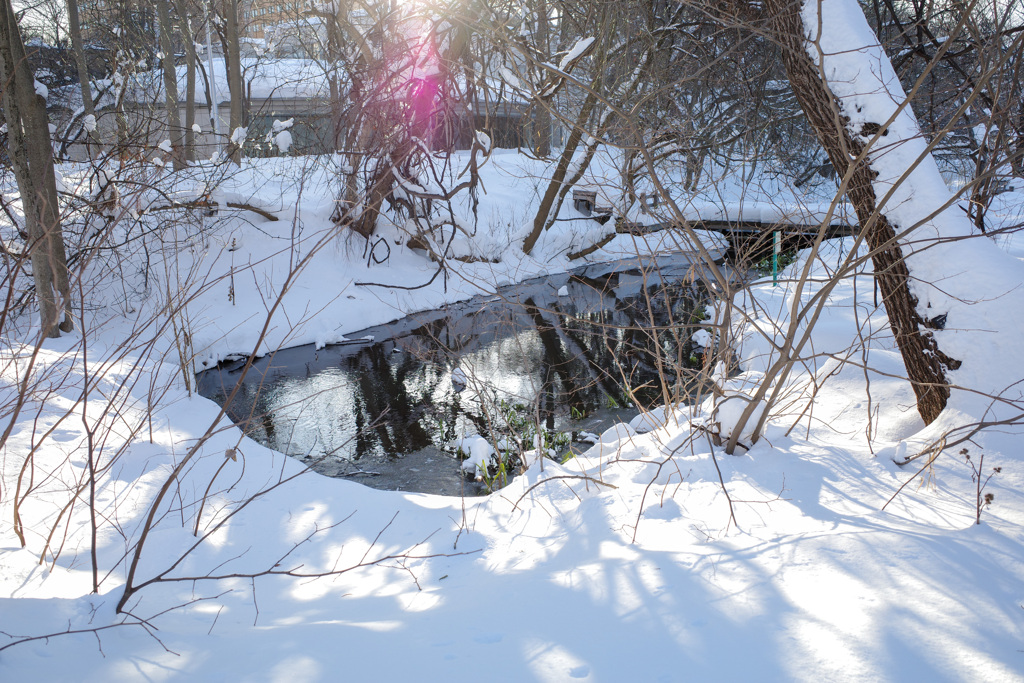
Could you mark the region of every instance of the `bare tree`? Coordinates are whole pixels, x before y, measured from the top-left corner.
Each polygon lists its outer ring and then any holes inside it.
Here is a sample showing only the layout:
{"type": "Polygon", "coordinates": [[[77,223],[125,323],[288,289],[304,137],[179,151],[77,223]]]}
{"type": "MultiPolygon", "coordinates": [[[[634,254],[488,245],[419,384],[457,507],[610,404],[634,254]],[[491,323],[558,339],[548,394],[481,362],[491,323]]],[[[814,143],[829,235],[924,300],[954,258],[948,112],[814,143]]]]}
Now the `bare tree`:
{"type": "MultiPolygon", "coordinates": [[[[533,131],[533,152],[543,159],[551,153],[551,137],[552,115],[547,100],[539,98],[535,103],[532,126],[533,131]]],[[[534,0],[533,9],[536,25],[535,46],[541,54],[550,54],[550,11],[547,0],[534,0]]]]}
{"type": "Polygon", "coordinates": [[[16,15],[9,0],[4,0],[0,10],[0,82],[3,86],[2,98],[9,143],[9,154],[24,207],[25,220],[37,297],[39,304],[42,335],[58,338],[60,331],[69,332],[73,327],[71,294],[60,217],[60,210],[50,142],[50,136],[44,96],[38,89],[27,59],[16,15]]]}
{"type": "MultiPolygon", "coordinates": [[[[812,58],[810,50],[821,50],[807,40],[808,31],[818,32],[818,26],[808,26],[800,13],[803,4],[782,0],[769,0],[764,4],[771,35],[782,46],[782,58],[792,87],[832,164],[847,184],[847,190],[872,250],[876,277],[896,339],[917,398],[918,410],[926,423],[932,422],[944,408],[949,395],[946,370],[960,367],[960,362],[943,353],[928,330],[940,325],[933,321],[939,311],[927,317],[917,310],[917,300],[909,289],[910,273],[897,236],[897,229],[908,229],[915,226],[896,226],[887,216],[887,209],[876,195],[873,182],[878,172],[871,166],[870,147],[888,131],[889,121],[873,122],[854,132],[845,122],[842,113],[846,105],[833,90],[823,67],[812,58]]],[[[874,92],[879,88],[894,88],[899,84],[879,82],[867,60],[871,58],[866,51],[861,76],[864,82],[855,85],[863,91],[874,92]]],[[[894,93],[897,102],[907,102],[904,93],[894,93]]]]}
{"type": "Polygon", "coordinates": [[[186,81],[184,99],[185,112],[184,129],[184,156],[186,161],[193,161],[195,157],[195,135],[196,115],[195,108],[197,63],[198,59],[196,51],[195,34],[192,28],[192,19],[194,15],[191,5],[185,0],[178,0],[175,5],[178,13],[186,62],[186,81]]]}
{"type": "Polygon", "coordinates": [[[183,134],[180,117],[172,24],[170,16],[169,0],[156,0],[157,11],[159,19],[164,93],[164,106],[169,136],[171,143],[171,152],[174,170],[180,170],[184,167],[185,157],[183,146],[183,134]]]}
{"type": "Polygon", "coordinates": [[[1022,7],[1019,0],[993,4],[960,0],[940,3],[932,0],[909,3],[877,0],[869,15],[905,87],[920,78],[919,97],[912,103],[924,133],[936,139],[934,155],[945,172],[971,180],[969,212],[976,229],[986,232],[986,216],[995,196],[999,194],[1010,174],[1020,175],[1023,162],[1021,144],[1022,104],[1015,94],[1020,92],[1022,68],[1020,14],[1022,7]]]}
{"type": "Polygon", "coordinates": [[[229,127],[230,133],[229,156],[236,165],[240,165],[241,161],[243,140],[237,139],[244,127],[244,103],[245,93],[242,79],[238,19],[238,0],[223,0],[226,72],[230,94],[230,106],[229,127]]]}
{"type": "Polygon", "coordinates": [[[100,145],[95,109],[87,60],[83,42],[77,0],[67,0],[67,6],[70,34],[77,68],[83,103],[83,113],[88,140],[90,144],[90,156],[93,152],[92,145],[100,145]]]}

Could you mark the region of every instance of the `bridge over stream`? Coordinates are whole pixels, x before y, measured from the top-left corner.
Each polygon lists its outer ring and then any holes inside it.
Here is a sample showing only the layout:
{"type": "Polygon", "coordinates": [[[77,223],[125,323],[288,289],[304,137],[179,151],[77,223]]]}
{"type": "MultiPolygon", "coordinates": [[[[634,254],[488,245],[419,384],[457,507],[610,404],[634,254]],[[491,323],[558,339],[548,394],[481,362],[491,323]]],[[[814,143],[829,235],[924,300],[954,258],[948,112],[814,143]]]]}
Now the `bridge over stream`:
{"type": "MultiPolygon", "coordinates": [[[[822,223],[811,223],[806,219],[816,214],[827,215],[825,211],[815,211],[808,207],[799,212],[806,222],[796,223],[779,216],[764,219],[764,211],[749,207],[737,206],[733,207],[714,207],[713,212],[721,217],[713,219],[690,219],[689,224],[696,229],[719,233],[727,239],[729,247],[725,255],[732,260],[740,257],[749,262],[755,263],[771,255],[778,235],[778,244],[781,252],[811,246],[822,228],[822,223]]],[[[616,232],[641,235],[658,232],[679,225],[678,221],[672,220],[657,221],[651,210],[657,208],[657,201],[649,195],[639,195],[640,212],[629,217],[615,216],[616,232]]],[[[614,208],[597,204],[597,193],[592,190],[575,190],[573,194],[574,208],[585,216],[604,224],[614,217],[614,208]]],[[[833,212],[825,229],[824,240],[855,235],[859,229],[858,224],[845,222],[840,217],[851,214],[849,210],[833,212]]]]}

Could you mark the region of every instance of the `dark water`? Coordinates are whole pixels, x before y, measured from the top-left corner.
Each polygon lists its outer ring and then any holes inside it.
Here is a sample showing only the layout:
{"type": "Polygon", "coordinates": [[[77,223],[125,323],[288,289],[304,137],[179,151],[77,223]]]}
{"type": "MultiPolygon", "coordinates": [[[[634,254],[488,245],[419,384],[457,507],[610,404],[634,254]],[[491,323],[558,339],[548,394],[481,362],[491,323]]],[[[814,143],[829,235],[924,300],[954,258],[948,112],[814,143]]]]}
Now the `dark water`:
{"type": "Polygon", "coordinates": [[[637,413],[636,403],[651,407],[689,393],[703,358],[691,338],[708,297],[695,268],[682,257],[662,257],[656,264],[589,267],[570,274],[527,282],[441,310],[426,312],[347,336],[354,341],[317,350],[312,346],[294,347],[257,360],[242,379],[243,360],[199,373],[198,392],[222,404],[241,378],[240,387],[227,413],[255,440],[300,459],[324,474],[349,477],[373,487],[458,495],[480,492],[461,476],[457,457],[441,447],[464,434],[480,434],[489,438],[518,434],[530,440],[539,427],[552,432],[599,431],[617,418],[626,419],[637,413]],[[452,385],[455,367],[468,379],[464,390],[452,385]],[[556,294],[565,285],[568,295],[556,294]]]}

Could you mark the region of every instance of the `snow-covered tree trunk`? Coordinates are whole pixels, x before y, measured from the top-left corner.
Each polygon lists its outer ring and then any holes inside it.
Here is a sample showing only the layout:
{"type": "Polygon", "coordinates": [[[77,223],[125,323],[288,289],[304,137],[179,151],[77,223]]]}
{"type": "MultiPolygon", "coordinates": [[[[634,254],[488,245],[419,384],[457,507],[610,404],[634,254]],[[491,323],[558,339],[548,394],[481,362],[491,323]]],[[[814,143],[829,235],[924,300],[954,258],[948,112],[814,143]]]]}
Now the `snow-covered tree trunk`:
{"type": "Polygon", "coordinates": [[[939,347],[934,332],[946,326],[951,300],[934,285],[949,271],[936,244],[971,233],[965,218],[949,207],[951,198],[891,64],[855,0],[765,0],[772,35],[782,47],[783,62],[797,98],[841,178],[872,252],[875,275],[893,332],[917,398],[919,414],[929,424],[943,411],[950,393],[946,373],[959,367],[961,362],[949,357],[939,347]]]}

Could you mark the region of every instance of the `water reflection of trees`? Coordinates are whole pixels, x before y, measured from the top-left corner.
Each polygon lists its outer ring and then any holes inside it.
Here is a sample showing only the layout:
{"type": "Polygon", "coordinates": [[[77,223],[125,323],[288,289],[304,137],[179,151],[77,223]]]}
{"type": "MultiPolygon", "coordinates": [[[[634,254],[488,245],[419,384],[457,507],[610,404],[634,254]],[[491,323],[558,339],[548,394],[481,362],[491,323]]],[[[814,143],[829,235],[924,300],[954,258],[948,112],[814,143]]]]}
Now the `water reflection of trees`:
{"type": "Polygon", "coordinates": [[[444,443],[467,431],[495,437],[494,402],[503,399],[527,405],[549,430],[570,416],[588,414],[612,402],[623,407],[635,401],[648,407],[690,389],[701,366],[691,336],[708,293],[694,282],[663,282],[659,277],[613,274],[602,278],[571,277],[568,297],[557,297],[550,286],[528,290],[519,301],[492,300],[445,314],[430,313],[388,341],[350,348],[320,350],[311,361],[294,362],[301,355],[280,356],[261,373],[252,373],[229,411],[235,421],[246,419],[250,435],[271,446],[295,455],[335,453],[350,461],[416,451],[428,445],[444,443]],[[456,394],[449,384],[450,368],[457,363],[471,366],[476,380],[464,394],[456,394]],[[319,385],[315,395],[303,399],[298,383],[320,377],[331,372],[337,386],[319,385]],[[519,394],[504,396],[496,389],[501,375],[525,375],[519,394]]]}
{"type": "Polygon", "coordinates": [[[429,377],[428,366],[407,355],[401,355],[396,363],[395,355],[383,344],[374,344],[348,359],[348,373],[358,379],[359,393],[354,406],[355,421],[357,426],[354,460],[382,448],[384,453],[405,453],[422,448],[431,443],[431,437],[423,423],[423,415],[429,403],[431,388],[436,385],[438,379],[429,377]],[[375,425],[369,430],[366,425],[375,425]]]}

